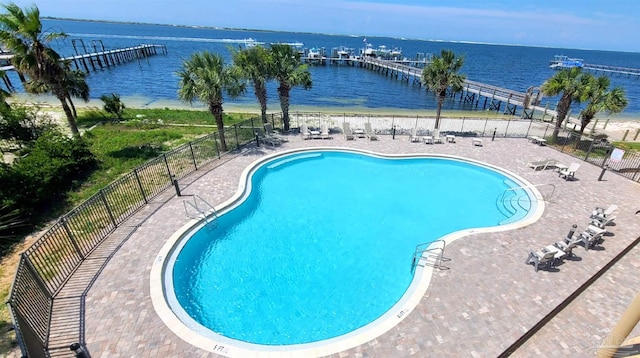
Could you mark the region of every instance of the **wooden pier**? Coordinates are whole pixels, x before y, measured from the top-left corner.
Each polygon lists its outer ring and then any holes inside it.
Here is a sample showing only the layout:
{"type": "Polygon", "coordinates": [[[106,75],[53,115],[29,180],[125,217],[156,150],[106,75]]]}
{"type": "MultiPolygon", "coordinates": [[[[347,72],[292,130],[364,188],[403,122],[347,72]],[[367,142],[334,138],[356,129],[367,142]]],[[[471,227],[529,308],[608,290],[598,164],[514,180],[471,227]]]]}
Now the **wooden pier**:
{"type": "Polygon", "coordinates": [[[621,76],[635,77],[636,79],[640,79],[640,69],[635,68],[631,68],[611,66],[604,65],[590,64],[585,63],[582,68],[585,70],[594,71],[592,72],[607,74],[617,74],[621,76]]]}
{"type": "MultiPolygon", "coordinates": [[[[91,41],[95,52],[87,53],[86,48],[81,40],[71,40],[77,55],[61,58],[61,61],[67,61],[73,65],[75,69],[83,71],[87,73],[94,71],[112,67],[129,62],[144,59],[157,54],[166,54],[167,50],[165,45],[143,44],[131,47],[121,48],[110,50],[106,50],[100,41],[91,41]],[[85,53],[79,53],[76,44],[78,43],[82,44],[85,53]],[[98,52],[98,43],[102,48],[98,52]]],[[[9,53],[2,53],[0,56],[0,70],[4,72],[16,70],[10,62],[14,55],[9,53]]],[[[6,87],[11,91],[15,90],[5,72],[2,78],[6,87]]],[[[18,72],[21,81],[25,82],[24,76],[18,72]]]]}

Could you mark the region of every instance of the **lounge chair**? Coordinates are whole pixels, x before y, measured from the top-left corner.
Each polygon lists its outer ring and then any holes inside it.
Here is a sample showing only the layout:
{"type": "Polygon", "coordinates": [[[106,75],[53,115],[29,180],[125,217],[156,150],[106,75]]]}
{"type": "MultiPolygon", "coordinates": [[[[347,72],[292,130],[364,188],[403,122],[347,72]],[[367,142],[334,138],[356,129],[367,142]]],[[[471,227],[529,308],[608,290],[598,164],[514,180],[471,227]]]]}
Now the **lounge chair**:
{"type": "Polygon", "coordinates": [[[581,242],[587,251],[600,243],[600,240],[605,230],[595,233],[587,229],[579,235],[579,242],[581,242]]]}
{"type": "Polygon", "coordinates": [[[320,138],[323,139],[332,139],[332,138],[329,132],[328,126],[326,123],[321,125],[320,138]]]}
{"type": "Polygon", "coordinates": [[[374,140],[378,140],[378,138],[377,136],[372,129],[371,125],[368,121],[366,124],[365,122],[365,131],[368,138],[373,141],[374,140]]]}
{"type": "Polygon", "coordinates": [[[592,214],[589,218],[602,220],[607,219],[612,216],[612,214],[618,209],[618,205],[613,204],[606,208],[606,209],[602,207],[596,207],[592,214]]]}
{"type": "Polygon", "coordinates": [[[578,169],[579,169],[580,165],[579,163],[571,163],[569,167],[565,169],[560,170],[559,173],[559,177],[563,177],[566,180],[571,180],[575,179],[575,174],[578,169]]]}
{"type": "Polygon", "coordinates": [[[411,133],[409,139],[412,142],[420,142],[420,139],[417,134],[417,127],[413,127],[411,131],[411,133]]]}
{"type": "Polygon", "coordinates": [[[482,139],[478,138],[472,138],[472,145],[474,146],[478,146],[482,147],[483,146],[483,142],[482,139]]]}
{"type": "Polygon", "coordinates": [[[597,217],[591,219],[591,225],[592,225],[601,229],[606,229],[606,226],[613,222],[614,221],[616,217],[615,215],[612,215],[606,218],[601,218],[597,217]]]}
{"type": "Polygon", "coordinates": [[[434,139],[432,135],[426,135],[422,137],[425,144],[434,144],[434,139]]]}
{"type": "Polygon", "coordinates": [[[537,273],[539,267],[543,265],[547,265],[547,268],[551,268],[553,264],[554,257],[557,251],[551,251],[544,249],[540,251],[531,251],[525,263],[528,264],[533,264],[537,273]]]}
{"type": "Polygon", "coordinates": [[[438,129],[434,129],[433,134],[433,141],[434,143],[438,143],[442,144],[443,142],[443,140],[441,136],[440,135],[440,130],[438,129]]]}
{"type": "Polygon", "coordinates": [[[536,161],[532,161],[527,163],[527,167],[532,168],[535,170],[544,170],[547,168],[553,168],[558,162],[557,160],[553,159],[546,159],[544,160],[536,161]]]}
{"type": "Polygon", "coordinates": [[[282,141],[276,138],[269,136],[267,136],[263,130],[259,128],[255,128],[254,131],[255,134],[258,139],[259,143],[261,143],[273,146],[277,146],[282,144],[282,141]]]}
{"type": "Polygon", "coordinates": [[[355,137],[350,127],[350,123],[348,122],[344,122],[343,124],[343,128],[346,140],[354,140],[355,138],[355,137]]]}
{"type": "Polygon", "coordinates": [[[566,257],[571,257],[575,255],[572,251],[581,241],[579,235],[574,238],[575,237],[568,237],[562,240],[555,243],[554,246],[555,246],[563,252],[565,253],[566,257]]]}
{"type": "Polygon", "coordinates": [[[300,127],[300,133],[302,137],[302,139],[306,140],[307,139],[311,139],[311,133],[308,128],[306,124],[302,124],[300,127]]]}
{"type": "Polygon", "coordinates": [[[546,140],[542,137],[534,136],[533,135],[528,137],[529,141],[535,144],[537,144],[541,145],[541,146],[546,144],[546,140]]]}
{"type": "Polygon", "coordinates": [[[274,138],[276,138],[283,142],[288,142],[288,138],[274,131],[273,127],[271,123],[265,123],[264,126],[265,130],[265,134],[274,138]]]}

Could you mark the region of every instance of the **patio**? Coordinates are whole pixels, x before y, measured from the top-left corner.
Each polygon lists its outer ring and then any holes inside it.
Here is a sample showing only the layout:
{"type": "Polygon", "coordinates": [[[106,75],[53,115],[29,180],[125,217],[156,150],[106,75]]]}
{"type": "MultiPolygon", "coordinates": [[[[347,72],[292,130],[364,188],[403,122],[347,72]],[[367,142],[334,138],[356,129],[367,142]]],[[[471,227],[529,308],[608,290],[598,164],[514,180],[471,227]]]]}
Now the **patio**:
{"type": "MultiPolygon", "coordinates": [[[[600,182],[601,169],[583,161],[574,181],[565,181],[550,169],[536,171],[526,166],[529,161],[554,158],[565,164],[580,161],[546,146],[534,145],[525,139],[484,138],[483,147],[472,145],[472,138],[456,138],[456,142],[431,145],[410,142],[406,136],[381,135],[376,142],[361,138],[349,142],[339,135],[330,140],[303,140],[297,135],[279,147],[253,146],[224,158],[224,165],[198,171],[180,182],[182,195],[197,194],[215,206],[230,198],[236,192],[241,172],[260,156],[287,149],[316,146],[356,148],[381,153],[434,153],[454,155],[486,162],[518,174],[533,184],[554,184],[556,189],[540,220],[529,226],[512,231],[474,235],[456,241],[447,247],[445,255],[451,259],[448,270],[436,271],[426,294],[418,306],[397,326],[370,342],[332,355],[338,357],[460,356],[485,357],[498,356],[632,242],[640,234],[640,218],[634,214],[638,209],[639,184],[612,173],[606,173],[600,182]],[[601,250],[574,249],[581,261],[567,260],[555,270],[534,272],[533,266],[523,264],[530,249],[538,249],[564,238],[573,224],[584,230],[594,206],[619,205],[615,226],[609,226],[614,236],[606,236],[601,250]]],[[[94,357],[166,357],[170,356],[215,357],[219,355],[201,350],[183,341],[167,328],[155,312],[150,299],[149,274],[157,254],[168,238],[188,221],[180,198],[170,189],[133,216],[123,228],[111,235],[87,261],[99,266],[99,275],[92,284],[93,276],[76,273],[68,285],[89,286],[84,304],[84,315],[79,324],[89,353],[94,357]]],[[[638,291],[640,280],[636,272],[640,266],[640,248],[636,247],[511,355],[515,357],[545,356],[572,357],[594,356],[596,348],[611,330],[638,291]]],[[[551,186],[540,186],[539,190],[545,197],[549,195],[551,186]]],[[[60,348],[70,343],[52,335],[52,340],[60,339],[60,348]]],[[[636,327],[631,336],[640,335],[640,327],[636,327]]],[[[78,300],[77,296],[69,294],[68,300],[78,300]]],[[[397,188],[399,195],[404,195],[402,188],[397,188]]],[[[65,298],[55,304],[65,305],[65,298]]]]}

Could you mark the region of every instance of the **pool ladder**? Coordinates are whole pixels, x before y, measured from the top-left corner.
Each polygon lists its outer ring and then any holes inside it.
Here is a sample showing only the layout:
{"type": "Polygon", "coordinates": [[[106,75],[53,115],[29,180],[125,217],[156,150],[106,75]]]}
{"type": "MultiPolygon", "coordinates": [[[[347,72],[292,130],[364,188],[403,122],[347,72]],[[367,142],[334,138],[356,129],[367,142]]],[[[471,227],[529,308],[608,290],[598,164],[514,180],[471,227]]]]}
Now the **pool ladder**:
{"type": "Polygon", "coordinates": [[[193,195],[193,203],[185,199],[184,198],[183,203],[187,217],[194,219],[205,220],[206,226],[217,221],[218,217],[217,213],[214,207],[198,195],[193,195]],[[191,212],[195,209],[195,213],[191,212]]]}
{"type": "Polygon", "coordinates": [[[448,270],[449,268],[442,263],[452,260],[449,258],[444,257],[444,252],[446,245],[445,240],[437,240],[432,242],[420,244],[417,245],[413,255],[411,270],[413,273],[418,265],[428,266],[442,270],[448,270]]]}

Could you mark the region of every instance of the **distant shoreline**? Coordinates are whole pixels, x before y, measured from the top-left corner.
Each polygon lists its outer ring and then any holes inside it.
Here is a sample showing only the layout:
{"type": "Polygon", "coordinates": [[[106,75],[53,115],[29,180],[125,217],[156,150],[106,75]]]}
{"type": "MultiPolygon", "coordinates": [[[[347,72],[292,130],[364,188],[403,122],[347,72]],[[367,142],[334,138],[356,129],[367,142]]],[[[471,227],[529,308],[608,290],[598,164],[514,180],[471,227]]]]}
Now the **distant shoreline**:
{"type": "MultiPolygon", "coordinates": [[[[309,113],[340,114],[347,114],[381,116],[435,116],[436,108],[414,109],[405,109],[382,107],[374,108],[354,106],[337,107],[333,106],[304,106],[291,104],[290,113],[300,112],[309,113]]],[[[128,109],[167,109],[184,110],[207,111],[206,105],[196,101],[191,105],[178,100],[165,99],[155,100],[145,97],[134,97],[124,96],[120,99],[128,109]]],[[[21,103],[38,106],[47,111],[62,111],[59,101],[51,95],[32,95],[20,93],[8,98],[9,103],[21,103]]],[[[512,119],[516,117],[493,111],[443,110],[442,117],[506,119],[512,119]]],[[[250,104],[223,103],[224,113],[246,113],[260,115],[260,109],[257,102],[250,104]]],[[[598,117],[602,122],[608,118],[612,121],[631,122],[640,122],[640,113],[632,113],[615,116],[608,116],[604,114],[598,117]]],[[[80,100],[74,100],[74,105],[79,108],[102,110],[103,102],[97,99],[93,99],[86,103],[80,100]]],[[[270,103],[268,113],[281,113],[279,104],[270,103]]]]}

